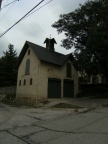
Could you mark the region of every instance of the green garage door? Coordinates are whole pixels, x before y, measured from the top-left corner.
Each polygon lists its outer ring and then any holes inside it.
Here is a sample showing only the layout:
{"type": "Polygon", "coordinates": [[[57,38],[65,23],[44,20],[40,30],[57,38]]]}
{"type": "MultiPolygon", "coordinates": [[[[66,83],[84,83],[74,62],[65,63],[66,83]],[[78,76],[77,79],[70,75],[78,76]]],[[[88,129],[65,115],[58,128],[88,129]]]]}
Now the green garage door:
{"type": "Polygon", "coordinates": [[[49,78],[48,81],[48,98],[61,98],[61,80],[57,79],[55,79],[49,78]]]}
{"type": "Polygon", "coordinates": [[[65,79],[64,82],[63,89],[64,87],[63,92],[63,97],[66,98],[73,98],[74,96],[74,81],[73,80],[65,79]]]}

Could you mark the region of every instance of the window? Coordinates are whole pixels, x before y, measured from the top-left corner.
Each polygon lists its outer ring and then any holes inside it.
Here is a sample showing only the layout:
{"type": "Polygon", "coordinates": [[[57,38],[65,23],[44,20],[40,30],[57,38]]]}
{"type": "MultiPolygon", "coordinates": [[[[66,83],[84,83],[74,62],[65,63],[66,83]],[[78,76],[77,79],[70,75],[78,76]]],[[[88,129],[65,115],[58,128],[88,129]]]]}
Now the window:
{"type": "Polygon", "coordinates": [[[24,78],[24,81],[23,85],[26,85],[26,80],[24,78]]]}
{"type": "Polygon", "coordinates": [[[28,51],[28,55],[30,55],[30,48],[28,51]]]}
{"type": "Polygon", "coordinates": [[[25,74],[28,75],[30,74],[30,59],[27,59],[26,64],[25,70],[25,74]]]}
{"type": "Polygon", "coordinates": [[[21,86],[21,80],[19,80],[19,86],[21,86]]]}
{"type": "Polygon", "coordinates": [[[67,77],[71,78],[71,63],[67,63],[67,77]]]}
{"type": "Polygon", "coordinates": [[[30,81],[30,85],[32,85],[33,81],[31,77],[30,81]]]}

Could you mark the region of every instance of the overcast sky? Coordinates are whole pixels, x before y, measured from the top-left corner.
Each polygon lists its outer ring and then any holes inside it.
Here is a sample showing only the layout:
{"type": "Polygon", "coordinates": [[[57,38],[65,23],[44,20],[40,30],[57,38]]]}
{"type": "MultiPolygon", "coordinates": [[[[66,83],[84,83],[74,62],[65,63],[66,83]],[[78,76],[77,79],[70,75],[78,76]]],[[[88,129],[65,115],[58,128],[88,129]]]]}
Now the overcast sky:
{"type": "MultiPolygon", "coordinates": [[[[42,46],[45,47],[45,43],[44,45],[43,43],[46,37],[51,37],[56,39],[57,45],[55,45],[55,50],[60,53],[67,54],[73,51],[73,49],[69,50],[67,50],[64,48],[60,46],[61,42],[62,39],[66,37],[62,34],[59,34],[58,36],[57,30],[54,28],[50,26],[59,19],[59,15],[61,14],[65,14],[73,11],[80,6],[78,5],[80,4],[84,4],[86,0],[52,0],[50,3],[39,10],[22,21],[18,24],[2,37],[0,39],[0,56],[2,56],[4,51],[7,49],[9,43],[13,44],[18,54],[18,56],[20,52],[26,40],[27,40],[42,46]]],[[[2,3],[2,8],[3,8],[0,12],[0,34],[7,30],[10,27],[16,22],[30,10],[37,4],[42,0],[20,0],[15,2],[4,8],[3,7],[11,2],[15,1],[13,0],[4,0],[2,3]]],[[[46,3],[51,0],[44,0],[44,2],[40,5],[36,8],[38,8],[46,3]]]]}

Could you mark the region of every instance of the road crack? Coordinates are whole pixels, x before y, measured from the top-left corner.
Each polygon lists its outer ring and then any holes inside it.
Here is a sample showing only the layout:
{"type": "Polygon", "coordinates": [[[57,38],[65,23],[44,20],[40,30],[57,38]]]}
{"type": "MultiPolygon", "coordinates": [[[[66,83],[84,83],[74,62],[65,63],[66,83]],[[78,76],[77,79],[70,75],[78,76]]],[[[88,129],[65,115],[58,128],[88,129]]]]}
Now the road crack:
{"type": "Polygon", "coordinates": [[[38,120],[43,120],[41,118],[33,117],[35,116],[26,115],[25,116],[38,120]]]}
{"type": "MultiPolygon", "coordinates": [[[[99,119],[89,123],[79,128],[77,128],[72,131],[65,131],[61,130],[53,129],[47,127],[34,124],[32,125],[35,126],[42,128],[46,130],[57,132],[68,133],[76,134],[79,133],[84,133],[82,132],[78,132],[78,130],[79,130],[86,127],[91,125],[97,122],[98,121],[99,121],[108,117],[108,116],[104,116],[106,117],[103,117],[99,119]]],[[[86,132],[89,133],[96,133],[94,132],[86,132]]],[[[100,133],[96,132],[98,133],[96,134],[102,134],[100,133]]],[[[108,133],[104,133],[107,134],[108,134],[108,133]]]]}
{"type": "Polygon", "coordinates": [[[14,134],[7,130],[3,130],[6,132],[19,139],[27,143],[28,144],[32,144],[23,138],[14,134]]]}

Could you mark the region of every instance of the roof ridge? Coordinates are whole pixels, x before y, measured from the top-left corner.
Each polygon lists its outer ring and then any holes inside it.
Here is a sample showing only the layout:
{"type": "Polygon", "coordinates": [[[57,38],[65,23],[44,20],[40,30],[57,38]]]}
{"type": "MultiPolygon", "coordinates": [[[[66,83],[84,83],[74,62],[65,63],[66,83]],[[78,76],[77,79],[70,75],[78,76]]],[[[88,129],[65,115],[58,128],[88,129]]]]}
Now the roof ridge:
{"type": "Polygon", "coordinates": [[[25,42],[30,43],[32,44],[40,47],[45,49],[46,48],[35,43],[28,41],[25,42]]]}
{"type": "Polygon", "coordinates": [[[35,43],[29,41],[25,41],[27,42],[40,47],[48,51],[49,52],[58,54],[63,56],[67,56],[64,54],[60,53],[56,51],[53,52],[48,50],[47,48],[39,45],[35,43]]]}

